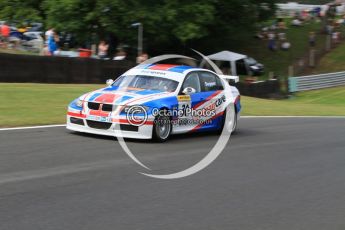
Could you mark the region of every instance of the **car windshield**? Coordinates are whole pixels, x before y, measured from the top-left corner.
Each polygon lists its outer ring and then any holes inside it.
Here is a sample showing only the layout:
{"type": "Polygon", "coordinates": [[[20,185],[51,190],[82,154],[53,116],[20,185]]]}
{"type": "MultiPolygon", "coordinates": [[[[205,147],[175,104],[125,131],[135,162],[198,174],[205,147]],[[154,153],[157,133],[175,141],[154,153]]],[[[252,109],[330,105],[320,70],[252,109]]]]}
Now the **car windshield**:
{"type": "Polygon", "coordinates": [[[126,76],[122,76],[116,80],[113,84],[113,86],[117,86],[119,89],[132,88],[139,89],[152,90],[156,90],[164,92],[174,92],[178,86],[178,82],[173,80],[168,79],[159,77],[148,76],[142,75],[130,75],[126,76]]]}
{"type": "Polygon", "coordinates": [[[255,59],[251,58],[247,58],[246,61],[248,64],[248,65],[252,66],[250,65],[256,65],[257,63],[257,61],[255,59]]]}

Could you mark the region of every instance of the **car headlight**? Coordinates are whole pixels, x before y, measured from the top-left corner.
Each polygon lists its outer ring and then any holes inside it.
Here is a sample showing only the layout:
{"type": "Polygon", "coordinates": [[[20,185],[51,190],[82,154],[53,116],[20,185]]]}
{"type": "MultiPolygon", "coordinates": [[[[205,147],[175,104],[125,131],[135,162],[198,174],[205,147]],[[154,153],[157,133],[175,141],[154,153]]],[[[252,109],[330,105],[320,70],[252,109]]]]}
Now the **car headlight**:
{"type": "Polygon", "coordinates": [[[83,105],[83,100],[79,99],[76,101],[76,105],[79,107],[82,107],[83,105]]]}
{"type": "Polygon", "coordinates": [[[150,108],[148,106],[138,105],[133,105],[129,106],[124,106],[121,112],[123,113],[127,113],[129,112],[139,114],[147,113],[148,112],[150,108]]]}

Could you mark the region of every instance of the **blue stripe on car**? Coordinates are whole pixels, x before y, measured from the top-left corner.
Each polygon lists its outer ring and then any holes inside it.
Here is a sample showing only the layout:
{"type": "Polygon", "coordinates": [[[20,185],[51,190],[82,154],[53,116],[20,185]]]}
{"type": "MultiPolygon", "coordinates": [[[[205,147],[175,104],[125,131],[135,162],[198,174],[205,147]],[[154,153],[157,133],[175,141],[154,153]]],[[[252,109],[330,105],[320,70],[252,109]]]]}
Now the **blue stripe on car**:
{"type": "Polygon", "coordinates": [[[83,107],[78,107],[76,104],[76,102],[79,100],[77,99],[73,101],[69,104],[69,107],[75,110],[80,110],[81,112],[82,108],[83,107]]]}
{"type": "Polygon", "coordinates": [[[94,93],[89,99],[89,101],[94,101],[98,96],[102,95],[102,93],[94,93]]]}
{"type": "Polygon", "coordinates": [[[134,98],[130,96],[124,96],[122,97],[117,100],[116,100],[115,104],[120,104],[128,100],[134,98]]]}
{"type": "Polygon", "coordinates": [[[187,66],[177,66],[169,69],[167,70],[169,71],[178,73],[182,73],[187,70],[192,69],[195,67],[187,66]]]}

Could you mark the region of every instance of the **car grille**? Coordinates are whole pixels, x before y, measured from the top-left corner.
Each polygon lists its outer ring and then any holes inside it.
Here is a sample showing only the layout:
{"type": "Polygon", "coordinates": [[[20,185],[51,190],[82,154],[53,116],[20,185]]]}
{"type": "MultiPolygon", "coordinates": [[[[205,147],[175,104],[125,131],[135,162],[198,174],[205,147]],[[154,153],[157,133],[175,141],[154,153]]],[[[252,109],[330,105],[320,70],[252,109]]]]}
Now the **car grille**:
{"type": "Polygon", "coordinates": [[[94,110],[99,110],[100,104],[101,103],[88,102],[88,108],[94,110]]]}
{"type": "Polygon", "coordinates": [[[83,120],[78,118],[70,117],[70,122],[74,124],[83,125],[84,125],[84,124],[83,120]]]}
{"type": "Polygon", "coordinates": [[[92,102],[88,102],[88,108],[92,110],[99,110],[101,108],[102,111],[111,112],[113,111],[113,105],[109,104],[104,104],[92,102]]]}
{"type": "Polygon", "coordinates": [[[109,104],[103,104],[102,109],[102,111],[107,111],[111,112],[113,109],[113,105],[109,104]]]}
{"type": "Polygon", "coordinates": [[[111,127],[112,123],[110,123],[95,121],[88,120],[86,121],[88,126],[92,128],[99,129],[107,130],[108,129],[111,127]]]}
{"type": "Polygon", "coordinates": [[[139,127],[137,126],[130,125],[124,124],[120,124],[120,129],[123,131],[125,131],[138,132],[139,127]]]}

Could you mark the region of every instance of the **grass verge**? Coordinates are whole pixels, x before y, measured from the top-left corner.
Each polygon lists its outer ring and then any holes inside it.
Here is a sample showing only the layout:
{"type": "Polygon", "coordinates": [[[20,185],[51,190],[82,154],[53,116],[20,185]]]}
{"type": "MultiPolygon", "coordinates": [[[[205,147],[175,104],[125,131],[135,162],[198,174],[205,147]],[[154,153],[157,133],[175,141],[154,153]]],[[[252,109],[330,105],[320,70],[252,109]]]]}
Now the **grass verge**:
{"type": "Polygon", "coordinates": [[[331,52],[327,54],[321,59],[319,64],[317,68],[313,71],[314,74],[327,73],[332,72],[336,72],[345,71],[345,43],[343,43],[336,48],[331,52]]]}
{"type": "MultiPolygon", "coordinates": [[[[62,84],[22,84],[0,83],[0,127],[10,127],[36,125],[54,124],[65,123],[65,117],[67,106],[70,101],[87,92],[103,87],[105,85],[84,85],[62,84]]],[[[312,91],[297,94],[289,100],[269,100],[246,97],[242,97],[242,104],[243,108],[242,115],[264,116],[267,115],[287,116],[291,115],[302,116],[345,116],[345,101],[343,95],[345,95],[345,87],[337,87],[328,89],[312,91]]]]}

